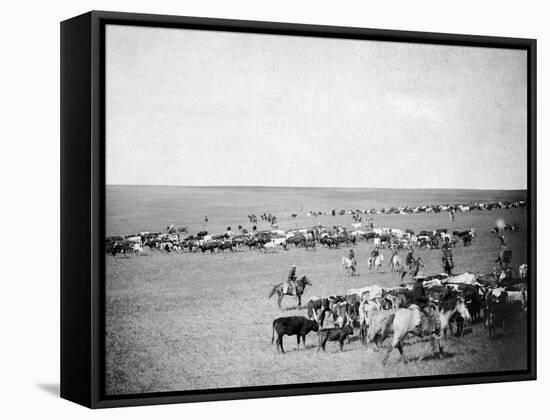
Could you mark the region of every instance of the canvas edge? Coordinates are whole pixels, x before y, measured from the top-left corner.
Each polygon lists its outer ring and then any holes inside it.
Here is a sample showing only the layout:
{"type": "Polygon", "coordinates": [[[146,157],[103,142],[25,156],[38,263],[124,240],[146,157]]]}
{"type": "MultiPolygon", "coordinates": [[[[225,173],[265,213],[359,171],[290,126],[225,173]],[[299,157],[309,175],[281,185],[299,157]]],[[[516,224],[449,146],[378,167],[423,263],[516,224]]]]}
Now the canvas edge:
{"type": "MultiPolygon", "coordinates": [[[[78,17],[62,22],[62,50],[61,89],[63,98],[68,69],[63,67],[63,62],[79,61],[63,53],[64,29],[78,22],[89,26],[89,42],[79,39],[89,51],[89,110],[86,115],[83,104],[75,121],[67,121],[67,102],[62,100],[61,113],[61,152],[62,262],[62,346],[61,393],[62,397],[91,408],[100,408],[143,405],[305,395],[438,386],[444,386],[530,380],[536,379],[536,307],[534,298],[529,317],[531,331],[530,366],[526,372],[460,377],[402,378],[373,382],[354,383],[308,384],[284,387],[278,386],[255,389],[242,389],[185,393],[172,393],[164,395],[129,397],[104,397],[102,356],[104,339],[101,328],[104,316],[101,312],[103,259],[101,231],[104,224],[103,216],[104,166],[103,144],[104,126],[104,77],[102,66],[103,45],[102,26],[111,23],[145,26],[187,27],[244,32],[279,33],[302,36],[316,36],[455,45],[527,49],[529,68],[529,151],[530,241],[530,279],[535,298],[536,255],[536,40],[527,38],[511,38],[342,27],[157,15],[96,11],[92,11],[78,17]],[[85,252],[79,249],[66,250],[67,230],[74,226],[76,217],[67,215],[68,196],[67,175],[72,173],[64,161],[73,155],[63,150],[67,145],[69,131],[79,124],[88,125],[89,133],[81,139],[83,146],[86,140],[89,154],[86,164],[90,165],[90,175],[87,189],[90,200],[88,207],[79,206],[82,215],[87,214],[90,227],[86,239],[89,246],[90,265],[83,269],[78,284],[87,289],[88,293],[84,299],[68,285],[67,269],[75,269],[74,263],[66,257],[85,252]],[[77,381],[67,372],[71,360],[83,372],[86,366],[90,369],[77,381]],[[68,344],[68,326],[83,327],[77,339],[68,344]],[[78,298],[81,304],[76,312],[65,305],[67,296],[78,298]],[[89,350],[75,363],[74,347],[81,349],[87,345],[89,350]]],[[[85,65],[73,62],[73,69],[85,65]]]]}

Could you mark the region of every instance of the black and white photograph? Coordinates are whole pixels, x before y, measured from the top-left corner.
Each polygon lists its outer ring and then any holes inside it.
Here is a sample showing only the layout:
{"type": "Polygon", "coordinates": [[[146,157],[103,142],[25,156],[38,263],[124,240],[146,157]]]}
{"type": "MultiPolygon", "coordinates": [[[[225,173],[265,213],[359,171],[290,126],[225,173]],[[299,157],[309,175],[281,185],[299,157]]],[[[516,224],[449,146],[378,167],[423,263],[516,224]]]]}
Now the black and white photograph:
{"type": "Polygon", "coordinates": [[[526,50],[155,27],[108,24],[105,29],[105,387],[106,396],[445,375],[525,371],[528,367],[527,312],[530,304],[528,253],[528,63],[526,50]]]}

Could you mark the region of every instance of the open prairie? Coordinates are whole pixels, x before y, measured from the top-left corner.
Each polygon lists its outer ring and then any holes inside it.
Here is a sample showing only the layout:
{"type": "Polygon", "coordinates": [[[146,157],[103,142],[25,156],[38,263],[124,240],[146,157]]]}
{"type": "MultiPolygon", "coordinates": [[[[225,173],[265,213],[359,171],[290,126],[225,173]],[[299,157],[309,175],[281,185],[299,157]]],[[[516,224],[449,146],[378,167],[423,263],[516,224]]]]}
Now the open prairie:
{"type": "MultiPolygon", "coordinates": [[[[272,286],[284,280],[292,263],[297,264],[297,276],[307,275],[313,284],[305,289],[304,304],[313,296],[344,294],[348,289],[370,285],[395,286],[400,283],[398,275],[385,266],[378,272],[369,272],[366,262],[373,243],[359,242],[354,248],[358,264],[358,277],[349,277],[340,264],[341,258],[349,253],[348,245],[332,250],[318,244],[315,251],[291,247],[286,251],[266,253],[246,248],[233,252],[165,254],[154,250],[143,256],[117,257],[106,256],[106,394],[120,394],[383,378],[526,369],[527,365],[527,337],[524,323],[520,319],[491,341],[482,322],[472,325],[463,337],[452,337],[445,341],[445,357],[416,360],[430,348],[428,343],[410,339],[404,350],[410,362],[405,364],[398,361],[398,352],[393,353],[386,367],[382,365],[383,351],[367,350],[357,338],[345,345],[342,354],[334,343],[327,344],[327,353],[317,353],[317,334],[307,335],[307,350],[296,350],[296,337],[285,337],[286,355],[278,354],[271,342],[273,320],[281,316],[306,314],[293,297],[283,298],[283,310],[278,310],[275,298],[266,299],[272,286]]],[[[331,227],[339,223],[349,227],[352,222],[351,215],[313,217],[305,216],[308,211],[375,208],[391,206],[525,199],[525,191],[403,190],[290,188],[237,188],[139,187],[107,186],[106,235],[135,233],[141,231],[163,231],[170,222],[188,228],[191,234],[203,229],[215,234],[240,225],[250,230],[247,215],[269,212],[277,216],[280,228],[310,227],[318,223],[331,227]],[[294,220],[291,213],[299,214],[294,220]]],[[[471,246],[465,247],[460,243],[454,248],[455,272],[487,273],[492,271],[499,246],[498,240],[490,231],[497,219],[520,225],[520,232],[505,234],[513,259],[514,270],[527,260],[527,223],[526,208],[458,213],[453,223],[446,212],[437,214],[373,215],[375,226],[415,230],[445,228],[456,230],[475,228],[478,233],[471,246]]],[[[441,273],[440,250],[416,250],[425,262],[424,273],[441,273]]],[[[259,222],[258,230],[270,228],[268,222],[259,222]]]]}

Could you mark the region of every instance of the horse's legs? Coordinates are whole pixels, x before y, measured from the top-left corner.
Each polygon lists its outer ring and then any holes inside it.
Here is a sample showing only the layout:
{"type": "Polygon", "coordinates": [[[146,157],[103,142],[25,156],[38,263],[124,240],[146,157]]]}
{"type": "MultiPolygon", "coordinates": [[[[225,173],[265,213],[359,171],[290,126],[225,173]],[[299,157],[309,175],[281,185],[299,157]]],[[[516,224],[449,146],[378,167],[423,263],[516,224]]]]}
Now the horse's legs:
{"type": "Polygon", "coordinates": [[[400,340],[397,344],[396,346],[400,353],[402,361],[403,361],[406,365],[407,361],[404,355],[403,348],[402,340],[400,340]]]}
{"type": "Polygon", "coordinates": [[[300,334],[297,334],[297,350],[300,351],[300,336],[301,338],[300,334]]]}
{"type": "Polygon", "coordinates": [[[304,334],[302,337],[302,342],[304,347],[304,351],[306,348],[306,337],[304,334]]]}
{"type": "Polygon", "coordinates": [[[384,364],[382,365],[386,365],[387,362],[392,351],[394,347],[392,346],[390,346],[384,358],[382,363],[384,364]]]}
{"type": "Polygon", "coordinates": [[[298,307],[301,307],[301,295],[298,295],[297,297],[298,303],[298,307]]]}
{"type": "Polygon", "coordinates": [[[278,295],[278,301],[277,301],[279,309],[281,308],[281,303],[284,296],[284,294],[280,293],[278,295]]]}

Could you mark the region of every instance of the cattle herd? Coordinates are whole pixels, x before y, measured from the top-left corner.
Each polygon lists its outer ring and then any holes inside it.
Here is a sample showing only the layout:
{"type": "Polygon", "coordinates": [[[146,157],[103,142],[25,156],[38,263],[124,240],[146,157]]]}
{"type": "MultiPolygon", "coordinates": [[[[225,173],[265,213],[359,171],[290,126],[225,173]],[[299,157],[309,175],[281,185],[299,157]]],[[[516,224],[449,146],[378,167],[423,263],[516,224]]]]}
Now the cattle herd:
{"type": "Polygon", "coordinates": [[[519,266],[519,277],[512,276],[511,271],[499,276],[494,273],[486,275],[476,275],[468,272],[456,275],[439,274],[431,276],[417,276],[415,282],[420,282],[430,302],[427,306],[432,312],[432,316],[427,316],[416,306],[412,284],[403,284],[398,287],[385,288],[377,285],[351,289],[346,294],[323,297],[312,297],[306,304],[307,316],[280,317],[273,321],[272,344],[277,333],[276,345],[278,350],[284,354],[283,335],[296,336],[299,350],[301,341],[305,349],[306,336],[312,331],[318,334],[318,350],[325,351],[326,341],[337,341],[342,352],[345,340],[356,333],[366,347],[378,349],[387,336],[393,335],[393,340],[385,358],[384,363],[394,347],[398,348],[404,360],[402,341],[408,333],[430,340],[436,350],[442,351],[442,344],[446,337],[453,334],[460,337],[464,334],[465,323],[473,324],[484,322],[490,338],[495,337],[497,330],[506,328],[511,322],[524,319],[527,308],[527,264],[519,266]],[[333,326],[324,329],[328,319],[333,326]]]}
{"type": "MultiPolygon", "coordinates": [[[[453,246],[460,240],[466,246],[470,244],[476,232],[472,230],[448,232],[444,229],[433,231],[423,230],[417,233],[409,229],[375,228],[371,216],[363,220],[361,215],[386,214],[435,213],[447,210],[451,216],[456,211],[465,212],[526,207],[527,203],[524,199],[508,202],[431,205],[412,207],[392,207],[379,209],[351,210],[333,210],[329,212],[308,212],[307,216],[330,215],[351,215],[354,221],[348,229],[340,224],[330,228],[320,224],[307,228],[284,230],[278,228],[276,216],[270,214],[261,214],[260,219],[271,223],[270,229],[258,231],[255,223],[250,231],[239,225],[235,233],[229,226],[224,233],[211,235],[205,230],[189,236],[185,227],[176,228],[171,224],[165,232],[143,232],[118,236],[108,236],[105,241],[105,252],[110,255],[142,255],[148,250],[159,250],[167,253],[198,252],[207,253],[234,251],[244,248],[261,250],[267,252],[279,249],[288,250],[290,246],[314,250],[318,244],[331,248],[338,248],[340,245],[373,240],[376,246],[398,249],[414,246],[425,249],[438,248],[447,237],[453,246]]],[[[506,225],[502,229],[513,231],[520,228],[516,225],[506,225]]],[[[248,214],[248,219],[253,223],[257,222],[258,216],[248,214]]],[[[491,230],[498,234],[500,228],[496,226],[491,230]]],[[[297,213],[292,213],[293,219],[297,213]]]]}
{"type": "Polygon", "coordinates": [[[505,209],[526,207],[527,200],[516,200],[514,201],[484,202],[473,202],[457,204],[433,204],[418,206],[383,207],[378,209],[374,208],[364,209],[346,210],[314,211],[309,211],[306,215],[315,217],[320,216],[332,216],[350,214],[356,218],[360,217],[361,214],[367,215],[384,214],[404,214],[429,213],[452,212],[463,212],[505,209]]]}

